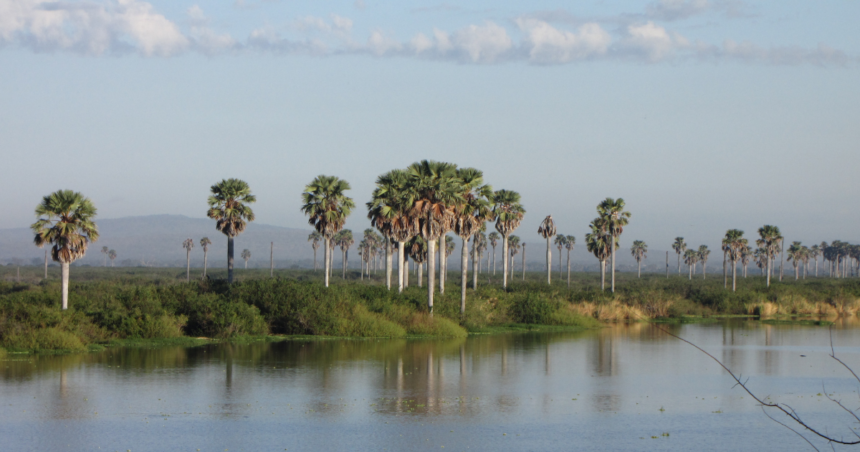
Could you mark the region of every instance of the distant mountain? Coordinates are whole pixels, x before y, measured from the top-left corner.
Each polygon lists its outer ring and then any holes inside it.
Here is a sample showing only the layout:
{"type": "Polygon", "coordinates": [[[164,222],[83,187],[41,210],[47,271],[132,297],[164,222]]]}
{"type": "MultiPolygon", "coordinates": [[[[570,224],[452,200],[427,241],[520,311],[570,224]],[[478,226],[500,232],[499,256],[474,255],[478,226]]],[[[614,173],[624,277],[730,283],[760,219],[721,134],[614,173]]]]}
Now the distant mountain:
{"type": "MultiPolygon", "coordinates": [[[[184,266],[186,255],[181,242],[191,237],[195,244],[191,254],[192,267],[202,267],[204,255],[198,241],[206,235],[212,242],[209,252],[209,265],[213,267],[226,267],[226,237],[215,229],[215,221],[205,218],[192,218],[181,215],[153,215],[97,220],[101,237],[76,264],[98,266],[103,264],[105,256],[100,252],[103,246],[117,251],[116,266],[184,266]]],[[[252,254],[248,267],[269,267],[270,243],[274,242],[274,257],[277,268],[297,267],[307,268],[313,266],[314,253],[307,239],[312,229],[287,228],[251,222],[235,241],[236,267],[243,267],[244,263],[240,256],[243,249],[249,249],[252,254]]],[[[42,261],[45,251],[34,246],[32,233],[29,228],[0,229],[0,264],[16,263],[27,265],[42,261]]],[[[535,234],[534,240],[528,241],[527,262],[529,271],[539,271],[545,268],[545,241],[535,234]]],[[[599,271],[598,261],[588,253],[583,245],[578,243],[571,254],[572,270],[577,271],[599,271]]],[[[665,251],[653,250],[643,264],[643,271],[665,272],[665,251]]],[[[622,248],[618,250],[618,269],[625,271],[635,270],[636,264],[626,247],[628,241],[622,241],[622,248]]],[[[455,249],[449,258],[449,269],[459,269],[461,238],[455,237],[455,249]]],[[[358,268],[359,264],[357,248],[355,244],[350,251],[350,267],[358,268]]],[[[339,268],[342,254],[338,247],[333,256],[335,269],[339,268]]],[[[712,258],[708,268],[713,271],[721,271],[721,263],[712,258]]],[[[501,267],[501,244],[496,248],[497,272],[501,267]]],[[[558,249],[553,247],[553,269],[557,271],[558,249]]],[[[677,272],[675,255],[673,251],[670,255],[670,268],[677,272]]],[[[562,266],[566,269],[567,250],[562,251],[562,266]]],[[[521,255],[516,255],[516,269],[521,268],[521,255]]],[[[317,260],[322,263],[322,246],[317,260]]],[[[358,242],[361,231],[355,230],[355,234],[358,242]]]]}

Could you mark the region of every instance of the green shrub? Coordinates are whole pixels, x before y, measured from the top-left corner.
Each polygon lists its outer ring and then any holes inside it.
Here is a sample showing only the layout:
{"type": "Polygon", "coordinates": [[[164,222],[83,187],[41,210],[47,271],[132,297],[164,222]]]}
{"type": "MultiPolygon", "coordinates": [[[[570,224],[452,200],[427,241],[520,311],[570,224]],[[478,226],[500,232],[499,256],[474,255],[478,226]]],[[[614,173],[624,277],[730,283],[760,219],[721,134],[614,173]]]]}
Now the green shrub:
{"type": "Polygon", "coordinates": [[[575,327],[588,328],[597,328],[601,326],[601,322],[591,317],[587,317],[567,309],[561,308],[550,315],[548,324],[554,325],[575,327]]]}
{"type": "Polygon", "coordinates": [[[11,348],[16,349],[40,351],[85,351],[86,348],[84,344],[78,337],[71,333],[53,327],[30,330],[21,335],[11,337],[7,338],[4,345],[11,348]]]}
{"type": "Polygon", "coordinates": [[[553,314],[560,309],[561,305],[557,300],[550,300],[543,294],[528,292],[528,293],[514,297],[509,309],[511,318],[517,323],[534,324],[550,324],[553,314]]]}

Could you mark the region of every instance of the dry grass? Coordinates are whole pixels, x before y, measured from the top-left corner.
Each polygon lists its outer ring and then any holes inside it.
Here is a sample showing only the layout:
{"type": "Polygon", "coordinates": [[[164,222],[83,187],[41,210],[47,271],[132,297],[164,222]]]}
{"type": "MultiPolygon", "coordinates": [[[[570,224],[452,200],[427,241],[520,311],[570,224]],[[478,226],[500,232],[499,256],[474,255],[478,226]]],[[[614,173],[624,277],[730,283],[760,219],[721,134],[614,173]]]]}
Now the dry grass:
{"type": "Polygon", "coordinates": [[[760,302],[747,305],[747,311],[749,314],[756,315],[763,317],[782,316],[805,316],[830,318],[851,317],[857,316],[860,311],[860,300],[854,299],[847,299],[833,300],[826,302],[809,302],[808,300],[800,298],[791,298],[780,300],[777,302],[760,302]]]}
{"type": "Polygon", "coordinates": [[[601,303],[585,302],[571,305],[571,309],[581,315],[591,317],[603,321],[623,321],[634,320],[638,321],[651,317],[639,308],[622,303],[617,300],[610,300],[612,301],[601,303]]]}

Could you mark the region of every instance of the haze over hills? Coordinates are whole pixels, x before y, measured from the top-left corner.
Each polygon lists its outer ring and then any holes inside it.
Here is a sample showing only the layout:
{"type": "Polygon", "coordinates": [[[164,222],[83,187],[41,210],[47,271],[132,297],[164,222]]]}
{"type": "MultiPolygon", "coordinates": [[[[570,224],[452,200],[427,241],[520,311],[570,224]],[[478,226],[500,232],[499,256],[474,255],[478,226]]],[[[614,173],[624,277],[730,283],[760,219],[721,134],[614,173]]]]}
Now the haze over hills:
{"type": "MultiPolygon", "coordinates": [[[[104,245],[118,253],[115,266],[184,266],[186,257],[182,242],[189,237],[196,243],[191,255],[191,264],[195,267],[203,267],[203,251],[198,242],[205,236],[212,240],[208,258],[210,267],[226,267],[226,237],[215,229],[215,222],[207,218],[193,218],[181,215],[151,215],[97,220],[101,238],[90,247],[85,257],[76,261],[76,265],[101,266],[106,256],[100,252],[104,245]]],[[[235,241],[236,267],[244,267],[240,254],[244,248],[252,252],[248,267],[269,267],[270,243],[274,242],[274,260],[277,268],[313,268],[314,252],[307,238],[313,230],[281,227],[251,222],[235,241]]],[[[45,251],[33,245],[33,235],[29,228],[0,229],[0,264],[32,265],[43,261],[45,251]]],[[[526,240],[527,246],[527,264],[530,272],[545,269],[545,241],[533,231],[519,230],[515,233],[526,240]]],[[[572,270],[599,271],[598,261],[588,253],[578,237],[579,242],[571,254],[572,270]]],[[[653,250],[643,264],[643,271],[665,271],[665,251],[653,250]]],[[[618,252],[619,269],[627,271],[635,270],[636,263],[630,255],[628,241],[622,236],[622,245],[618,252]]],[[[363,230],[353,230],[357,243],[350,249],[350,268],[359,268],[357,246],[363,230]]],[[[459,268],[461,238],[454,237],[455,248],[449,259],[449,269],[459,268]]],[[[720,270],[721,258],[713,251],[708,270],[720,270]]],[[[335,269],[341,265],[341,251],[336,247],[334,255],[335,269]]],[[[553,268],[557,270],[559,249],[553,247],[553,268]]],[[[670,252],[670,269],[676,270],[676,255],[670,252]]],[[[501,266],[501,243],[496,250],[499,270],[501,266]]],[[[566,266],[567,250],[562,251],[562,265],[566,266]]],[[[516,268],[521,268],[521,255],[516,255],[516,268]]],[[[318,258],[322,263],[322,246],[318,258]]]]}

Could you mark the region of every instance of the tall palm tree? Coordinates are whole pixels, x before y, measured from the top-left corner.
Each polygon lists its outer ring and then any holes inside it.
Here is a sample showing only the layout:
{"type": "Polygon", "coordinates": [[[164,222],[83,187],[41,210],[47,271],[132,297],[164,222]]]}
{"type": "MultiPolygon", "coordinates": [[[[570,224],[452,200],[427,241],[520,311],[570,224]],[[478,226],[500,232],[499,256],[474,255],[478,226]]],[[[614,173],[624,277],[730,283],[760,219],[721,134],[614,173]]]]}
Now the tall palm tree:
{"type": "MultiPolygon", "coordinates": [[[[372,225],[380,231],[384,237],[397,242],[399,258],[398,271],[398,290],[402,292],[404,284],[405,243],[412,237],[417,234],[417,222],[408,214],[414,202],[413,193],[410,187],[408,172],[396,169],[379,176],[376,181],[376,186],[368,203],[368,217],[371,221],[372,225]]],[[[386,244],[386,285],[390,290],[392,266],[391,261],[390,245],[386,244]]]]}
{"type": "Polygon", "coordinates": [[[743,246],[741,250],[741,261],[743,268],[743,277],[747,279],[747,268],[751,258],[753,257],[753,251],[748,244],[743,246]]]}
{"type": "Polygon", "coordinates": [[[748,244],[748,240],[743,237],[744,232],[737,229],[732,229],[727,231],[724,238],[729,248],[729,255],[732,265],[732,281],[733,279],[732,292],[736,291],[737,263],[741,258],[741,252],[748,244]]]}
{"type": "Polygon", "coordinates": [[[562,276],[562,251],[564,248],[567,238],[568,237],[562,234],[557,234],[553,242],[558,249],[559,253],[559,267],[558,265],[559,273],[559,278],[563,277],[562,276]]]}
{"type": "Polygon", "coordinates": [[[510,278],[512,282],[515,268],[515,262],[514,258],[519,252],[521,248],[520,239],[517,235],[511,235],[508,239],[508,244],[510,264],[510,278]]]}
{"type": "Polygon", "coordinates": [[[706,266],[710,252],[711,252],[706,245],[701,245],[697,251],[698,255],[698,260],[702,262],[703,266],[703,279],[706,279],[706,266]]]}
{"type": "Polygon", "coordinates": [[[115,260],[117,256],[117,252],[115,250],[111,249],[112,250],[109,250],[108,256],[111,262],[111,267],[114,267],[114,260],[115,260]]]}
{"type": "MultiPolygon", "coordinates": [[[[416,235],[411,239],[407,245],[408,253],[409,257],[415,262],[418,276],[418,287],[422,287],[423,283],[422,279],[424,271],[423,268],[426,261],[429,255],[428,252],[428,243],[421,235],[416,235]]],[[[428,269],[428,276],[433,273],[432,269],[428,269]]]]}
{"type": "Polygon", "coordinates": [[[599,203],[597,207],[598,215],[605,219],[607,227],[607,232],[611,237],[612,244],[611,249],[612,266],[611,273],[611,290],[614,294],[615,288],[615,278],[616,256],[615,251],[618,246],[618,238],[623,231],[623,227],[627,225],[631,216],[630,212],[624,211],[625,203],[622,198],[614,199],[608,197],[599,203]]]}
{"type": "Polygon", "coordinates": [[[814,260],[815,264],[815,276],[818,277],[818,258],[821,254],[821,247],[817,244],[816,244],[811,247],[810,248],[810,254],[809,252],[810,257],[814,260]]]}
{"type": "Polygon", "coordinates": [[[524,242],[521,244],[522,252],[522,280],[525,281],[526,265],[526,244],[528,244],[524,242]]]}
{"type": "Polygon", "coordinates": [[[109,252],[109,247],[105,246],[103,246],[101,250],[101,252],[104,256],[103,259],[104,257],[103,267],[106,267],[108,254],[109,252]]]}
{"type": "MultiPolygon", "coordinates": [[[[456,205],[454,231],[462,239],[461,256],[461,296],[460,309],[461,315],[465,315],[466,301],[466,290],[468,283],[468,241],[484,227],[484,223],[492,219],[491,204],[493,193],[491,186],[484,184],[483,173],[479,170],[472,168],[462,168],[456,171],[459,180],[460,196],[461,201],[456,205]]],[[[475,267],[472,272],[476,272],[475,267]]]]}
{"type": "Polygon", "coordinates": [[[342,252],[342,279],[345,279],[345,275],[348,267],[348,255],[349,249],[355,242],[353,236],[352,231],[348,229],[343,229],[334,236],[333,240],[335,241],[336,245],[340,247],[342,252]]]}
{"type": "Polygon", "coordinates": [[[547,249],[546,254],[547,283],[551,286],[551,265],[552,261],[551,250],[551,238],[556,235],[556,228],[551,215],[548,215],[541,223],[538,230],[538,234],[546,240],[546,245],[547,249]]]}
{"type": "Polygon", "coordinates": [[[506,190],[499,190],[494,192],[493,199],[494,204],[493,213],[496,221],[495,226],[496,230],[501,234],[503,247],[503,288],[507,288],[508,257],[507,259],[509,235],[518,228],[526,212],[520,201],[520,196],[517,192],[506,190]]]}
{"type": "Polygon", "coordinates": [[[770,225],[765,225],[758,230],[758,231],[761,240],[757,241],[758,246],[765,249],[768,257],[767,262],[767,287],[769,287],[772,271],[772,264],[778,250],[782,238],[778,227],[770,225]]]}
{"type": "Polygon", "coordinates": [[[186,248],[187,259],[186,277],[186,281],[190,283],[190,253],[194,246],[194,242],[191,238],[187,238],[182,245],[185,250],[186,248]]]}
{"type": "Polygon", "coordinates": [[[724,236],[721,241],[721,249],[723,253],[723,264],[724,284],[724,288],[727,288],[728,274],[728,256],[730,252],[729,240],[724,236]]]}
{"type": "Polygon", "coordinates": [[[805,280],[808,274],[809,266],[809,261],[811,257],[812,253],[811,249],[805,246],[801,246],[800,258],[803,264],[803,279],[805,280]]]}
{"type": "Polygon", "coordinates": [[[318,267],[317,264],[317,251],[320,245],[319,242],[323,239],[322,235],[318,232],[315,231],[308,235],[308,242],[312,242],[311,246],[314,252],[314,271],[316,271],[318,267]]]}
{"type": "Polygon", "coordinates": [[[226,235],[228,240],[228,283],[232,283],[233,279],[234,253],[234,238],[244,231],[248,222],[254,221],[255,217],[253,211],[248,205],[256,202],[256,197],[252,194],[247,182],[238,179],[232,178],[223,180],[211,187],[211,194],[208,199],[209,209],[207,213],[208,217],[216,220],[216,229],[226,235]]]}
{"type": "Polygon", "coordinates": [[[487,248],[487,238],[485,233],[486,229],[486,224],[484,223],[478,233],[474,236],[472,253],[473,279],[473,289],[477,289],[477,284],[478,274],[480,274],[482,270],[482,258],[487,248]]]}
{"type": "Polygon", "coordinates": [[[689,274],[689,279],[692,279],[693,270],[694,266],[697,261],[697,257],[698,255],[696,251],[691,249],[685,251],[684,257],[685,257],[684,261],[687,266],[688,264],[689,274]]]}
{"type": "Polygon", "coordinates": [[[456,165],[449,163],[424,160],[412,164],[407,169],[411,188],[415,200],[410,213],[417,223],[419,235],[428,243],[428,310],[432,315],[435,278],[435,265],[436,241],[454,227],[456,217],[455,208],[463,202],[461,180],[458,176],[456,165]]]}
{"type": "Polygon", "coordinates": [[[789,247],[787,254],[787,257],[790,262],[792,262],[795,272],[795,280],[799,280],[799,263],[802,258],[802,245],[800,241],[794,241],[789,247]]]}
{"type": "Polygon", "coordinates": [[[631,253],[634,258],[637,262],[638,266],[638,277],[641,278],[641,261],[647,257],[647,245],[644,241],[636,240],[633,244],[631,248],[631,253]]]}
{"type": "Polygon", "coordinates": [[[673,250],[675,251],[678,256],[678,273],[680,277],[681,264],[680,260],[682,252],[683,254],[687,247],[683,237],[675,237],[675,241],[672,245],[673,250]]]}
{"type": "Polygon", "coordinates": [[[342,229],[347,218],[355,206],[353,200],[345,195],[345,191],[350,190],[349,182],[334,176],[319,175],[305,187],[302,197],[303,205],[301,209],[309,218],[309,224],[314,226],[315,230],[323,236],[324,242],[324,275],[325,287],[329,286],[331,267],[331,251],[332,247],[331,240],[334,235],[342,229]]]}
{"type": "Polygon", "coordinates": [[[98,229],[93,220],[96,215],[97,210],[91,201],[80,193],[69,190],[60,190],[42,198],[39,205],[35,209],[38,220],[30,226],[35,235],[34,244],[40,248],[50,243],[52,259],[61,264],[62,286],[62,309],[66,310],[68,306],[69,264],[84,256],[89,243],[97,241],[99,237],[98,229]]]}
{"type": "MultiPolygon", "coordinates": [[[[492,232],[488,234],[488,240],[493,249],[492,257],[493,263],[492,262],[493,271],[493,275],[495,275],[496,269],[496,260],[495,255],[496,247],[500,238],[500,234],[496,232],[492,232]]],[[[489,272],[489,265],[488,270],[489,272]]]]}
{"type": "Polygon", "coordinates": [[[241,256],[244,260],[244,268],[247,269],[248,262],[251,257],[251,253],[249,249],[244,249],[241,254],[241,256]]]}
{"type": "Polygon", "coordinates": [[[208,237],[204,237],[200,240],[200,244],[203,250],[204,254],[204,262],[203,277],[205,280],[207,271],[208,263],[208,249],[212,242],[208,237]]]}
{"type": "Polygon", "coordinates": [[[570,275],[571,271],[570,262],[570,253],[574,248],[576,241],[575,236],[571,235],[567,235],[565,239],[565,247],[567,251],[567,276],[568,290],[570,287],[570,275]]]}
{"type": "Polygon", "coordinates": [[[589,225],[590,232],[586,234],[585,238],[587,250],[590,252],[599,260],[601,268],[601,290],[605,290],[605,266],[606,260],[611,254],[610,248],[611,244],[609,236],[606,232],[607,227],[603,218],[599,217],[593,220],[589,225]]]}

